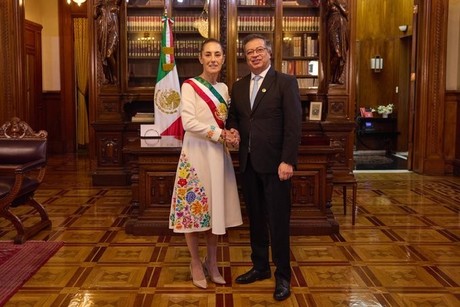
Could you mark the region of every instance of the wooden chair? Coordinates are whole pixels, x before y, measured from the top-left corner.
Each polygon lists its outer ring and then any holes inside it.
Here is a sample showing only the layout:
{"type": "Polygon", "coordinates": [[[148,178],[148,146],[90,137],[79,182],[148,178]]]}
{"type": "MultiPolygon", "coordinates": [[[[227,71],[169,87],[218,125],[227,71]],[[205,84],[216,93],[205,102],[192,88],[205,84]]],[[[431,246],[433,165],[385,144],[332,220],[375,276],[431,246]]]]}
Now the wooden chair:
{"type": "Polygon", "coordinates": [[[345,174],[333,174],[333,183],[334,187],[337,186],[342,187],[344,214],[346,216],[347,208],[347,188],[352,188],[352,225],[355,225],[355,220],[357,212],[356,204],[357,186],[357,182],[355,177],[353,173],[349,173],[345,174]]]}
{"type": "Polygon", "coordinates": [[[5,123],[0,127],[0,217],[3,217],[12,222],[17,232],[14,242],[18,244],[22,243],[42,230],[47,228],[51,228],[51,222],[44,207],[33,198],[35,192],[43,180],[45,174],[47,161],[47,132],[42,130],[37,133],[33,131],[29,125],[25,122],[16,117],[5,123]],[[40,216],[40,220],[34,223],[30,222],[25,224],[10,208],[29,204],[30,205],[37,211],[40,216]]]}

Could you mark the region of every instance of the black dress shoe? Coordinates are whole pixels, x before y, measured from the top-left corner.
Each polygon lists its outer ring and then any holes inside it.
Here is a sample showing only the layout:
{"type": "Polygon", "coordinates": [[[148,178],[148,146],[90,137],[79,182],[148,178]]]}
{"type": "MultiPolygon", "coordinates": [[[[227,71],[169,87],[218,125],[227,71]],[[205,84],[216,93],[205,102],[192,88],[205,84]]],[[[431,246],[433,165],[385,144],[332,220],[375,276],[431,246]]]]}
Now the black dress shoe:
{"type": "Polygon", "coordinates": [[[251,270],[241,275],[236,278],[235,282],[241,284],[247,284],[252,283],[259,280],[269,279],[271,276],[271,272],[270,270],[266,271],[260,271],[253,269],[251,269],[251,270]]]}
{"type": "Polygon", "coordinates": [[[274,295],[273,295],[275,300],[280,301],[282,301],[286,299],[290,296],[290,282],[286,280],[280,278],[276,280],[276,285],[274,295]]]}

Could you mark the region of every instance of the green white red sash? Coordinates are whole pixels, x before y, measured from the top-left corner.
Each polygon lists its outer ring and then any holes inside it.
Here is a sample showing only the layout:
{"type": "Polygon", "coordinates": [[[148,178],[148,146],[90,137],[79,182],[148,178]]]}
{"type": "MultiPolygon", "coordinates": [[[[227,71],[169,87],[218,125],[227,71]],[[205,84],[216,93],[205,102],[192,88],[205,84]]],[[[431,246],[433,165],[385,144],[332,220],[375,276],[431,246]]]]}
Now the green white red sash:
{"type": "Polygon", "coordinates": [[[185,80],[184,82],[191,85],[199,96],[203,99],[210,109],[219,127],[223,129],[225,125],[224,122],[227,116],[228,110],[228,106],[226,101],[216,89],[207,81],[200,77],[196,77],[194,78],[185,80]]]}

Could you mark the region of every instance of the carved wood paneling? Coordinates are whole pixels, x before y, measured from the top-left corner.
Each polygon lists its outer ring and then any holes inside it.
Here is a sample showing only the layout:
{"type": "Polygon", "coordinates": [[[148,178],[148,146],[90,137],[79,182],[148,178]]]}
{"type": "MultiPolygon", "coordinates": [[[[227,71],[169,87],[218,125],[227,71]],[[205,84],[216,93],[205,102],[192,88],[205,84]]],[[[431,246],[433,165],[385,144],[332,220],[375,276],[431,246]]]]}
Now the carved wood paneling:
{"type": "Polygon", "coordinates": [[[47,91],[42,94],[42,109],[40,117],[44,124],[44,130],[48,131],[48,150],[50,154],[61,154],[66,153],[66,150],[64,144],[61,139],[62,120],[58,120],[61,116],[62,105],[61,100],[61,91],[47,91]]]}
{"type": "Polygon", "coordinates": [[[97,111],[95,117],[97,121],[113,121],[118,122],[123,120],[122,115],[123,113],[121,107],[120,96],[100,96],[97,111]]]}
{"type": "Polygon", "coordinates": [[[0,3],[0,122],[4,122],[14,116],[21,118],[25,118],[23,109],[24,95],[24,88],[25,88],[23,67],[24,61],[23,36],[24,8],[17,0],[2,0],[0,3]]]}
{"type": "Polygon", "coordinates": [[[106,134],[100,133],[97,142],[99,154],[98,153],[99,159],[98,163],[102,166],[120,166],[121,161],[122,143],[122,138],[121,134],[115,137],[113,133],[106,134]]]}
{"type": "Polygon", "coordinates": [[[445,111],[445,129],[444,133],[445,137],[444,142],[444,153],[446,161],[446,173],[452,173],[460,175],[460,91],[447,91],[445,98],[445,102],[446,106],[445,111]]]}
{"type": "Polygon", "coordinates": [[[449,91],[447,94],[446,100],[449,101],[456,101],[456,110],[455,115],[456,113],[455,135],[455,158],[453,161],[453,171],[454,175],[459,176],[460,176],[460,91],[449,91]]]}
{"type": "MultiPolygon", "coordinates": [[[[223,46],[223,50],[228,50],[227,45],[228,40],[227,31],[228,20],[227,15],[227,1],[225,0],[220,0],[220,8],[219,12],[221,21],[219,25],[220,40],[223,46]]],[[[227,61],[223,64],[222,70],[220,75],[221,81],[222,82],[227,83],[227,61]]]]}
{"type": "Polygon", "coordinates": [[[25,67],[26,73],[25,78],[26,88],[24,106],[25,115],[23,119],[31,125],[35,129],[44,129],[45,125],[43,118],[42,91],[42,59],[41,36],[42,26],[27,20],[26,19],[24,27],[25,35],[24,33],[25,56],[26,56],[25,67]]]}
{"type": "Polygon", "coordinates": [[[328,101],[327,112],[327,119],[330,120],[337,118],[345,118],[348,116],[347,111],[349,96],[329,95],[328,101]]]}
{"type": "Polygon", "coordinates": [[[445,174],[444,140],[445,134],[444,130],[445,94],[445,63],[448,8],[448,0],[433,1],[425,0],[419,0],[419,22],[417,26],[418,31],[418,45],[417,56],[419,61],[418,70],[416,73],[416,114],[414,142],[414,170],[421,173],[437,175],[436,174],[445,174]]]}

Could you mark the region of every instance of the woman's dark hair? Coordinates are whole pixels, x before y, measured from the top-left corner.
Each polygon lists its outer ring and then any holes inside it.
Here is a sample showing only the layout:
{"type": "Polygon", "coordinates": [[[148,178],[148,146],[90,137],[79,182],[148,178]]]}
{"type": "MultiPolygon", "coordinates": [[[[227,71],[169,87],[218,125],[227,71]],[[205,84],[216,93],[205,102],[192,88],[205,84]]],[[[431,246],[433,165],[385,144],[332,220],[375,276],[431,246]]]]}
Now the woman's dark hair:
{"type": "Polygon", "coordinates": [[[203,52],[204,48],[205,45],[212,42],[216,43],[220,45],[223,52],[223,47],[220,41],[216,39],[212,38],[208,38],[206,39],[202,42],[202,43],[200,51],[200,55],[203,52]]]}

